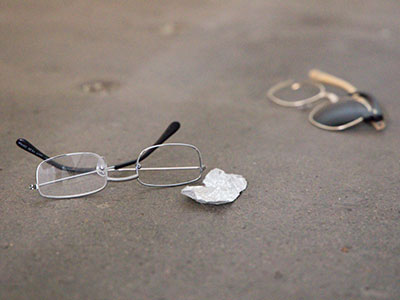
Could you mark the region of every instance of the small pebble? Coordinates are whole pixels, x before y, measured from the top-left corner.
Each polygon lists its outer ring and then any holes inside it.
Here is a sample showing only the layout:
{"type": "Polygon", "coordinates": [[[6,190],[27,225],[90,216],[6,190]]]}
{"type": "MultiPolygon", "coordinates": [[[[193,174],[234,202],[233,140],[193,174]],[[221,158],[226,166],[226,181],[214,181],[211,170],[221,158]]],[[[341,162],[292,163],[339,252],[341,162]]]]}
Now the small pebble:
{"type": "Polygon", "coordinates": [[[282,279],[283,278],[283,274],[279,271],[276,271],[274,275],[274,279],[282,279]]]}
{"type": "Polygon", "coordinates": [[[119,87],[119,83],[113,81],[101,80],[94,80],[96,81],[91,81],[84,83],[80,85],[80,89],[85,93],[109,93],[113,90],[119,87]]]}
{"type": "Polygon", "coordinates": [[[390,296],[387,292],[380,290],[374,289],[367,286],[368,287],[365,287],[361,288],[361,294],[366,297],[370,298],[379,299],[389,299],[390,297],[390,296]]]}
{"type": "Polygon", "coordinates": [[[345,246],[341,248],[341,252],[346,253],[348,253],[350,251],[351,247],[347,246],[345,246]]]}
{"type": "Polygon", "coordinates": [[[5,243],[0,244],[0,247],[3,249],[7,249],[13,246],[13,245],[14,244],[10,243],[5,242],[5,243]]]}
{"type": "Polygon", "coordinates": [[[178,33],[179,27],[177,23],[170,22],[172,23],[167,23],[162,25],[160,28],[160,34],[166,36],[171,36],[178,33]]]}

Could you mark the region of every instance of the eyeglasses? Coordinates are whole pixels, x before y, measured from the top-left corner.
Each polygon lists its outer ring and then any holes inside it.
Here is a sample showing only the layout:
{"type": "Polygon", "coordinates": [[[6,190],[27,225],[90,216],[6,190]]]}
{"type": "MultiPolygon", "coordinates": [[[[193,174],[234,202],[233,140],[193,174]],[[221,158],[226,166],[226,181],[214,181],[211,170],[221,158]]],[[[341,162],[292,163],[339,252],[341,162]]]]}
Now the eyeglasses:
{"type": "Polygon", "coordinates": [[[36,172],[36,183],[30,186],[31,189],[37,189],[41,196],[49,198],[70,198],[81,197],[96,193],[104,189],[109,181],[125,181],[137,179],[142,185],[152,187],[170,187],[188,184],[200,179],[205,168],[199,149],[193,145],[181,143],[163,143],[181,127],[178,122],[172,122],[155,144],[142,150],[136,159],[113,166],[108,166],[104,158],[95,153],[87,152],[81,152],[58,155],[50,158],[26,140],[21,138],[16,141],[18,146],[43,160],[38,166],[36,172]],[[125,168],[133,164],[135,168],[125,168]],[[157,155],[149,155],[156,151],[157,155]],[[109,176],[112,172],[113,177],[109,176]]]}
{"type": "Polygon", "coordinates": [[[290,80],[279,83],[270,88],[267,94],[270,100],[281,106],[303,108],[311,106],[316,102],[323,99],[328,99],[328,102],[320,103],[312,109],[309,115],[309,121],[314,125],[325,130],[338,131],[347,129],[364,121],[373,125],[376,130],[383,130],[385,127],[383,113],[376,99],[371,95],[364,92],[357,91],[356,87],[344,80],[324,72],[314,69],[309,72],[310,81],[306,81],[301,83],[290,80]],[[322,83],[341,88],[348,93],[343,97],[327,91],[322,83]]]}

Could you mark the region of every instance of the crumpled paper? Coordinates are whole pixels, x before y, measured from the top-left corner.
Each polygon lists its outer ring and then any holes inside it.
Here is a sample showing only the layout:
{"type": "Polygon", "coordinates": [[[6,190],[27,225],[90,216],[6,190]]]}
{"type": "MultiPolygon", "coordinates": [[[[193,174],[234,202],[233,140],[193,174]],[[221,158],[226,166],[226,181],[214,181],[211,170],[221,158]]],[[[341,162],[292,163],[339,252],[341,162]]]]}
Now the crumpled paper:
{"type": "Polygon", "coordinates": [[[247,181],[243,176],[234,174],[226,174],[222,169],[215,168],[208,173],[203,181],[204,186],[187,186],[181,190],[182,194],[189,197],[198,202],[204,204],[211,204],[218,205],[223,204],[230,203],[236,200],[239,196],[242,191],[246,189],[247,185],[247,181]]]}

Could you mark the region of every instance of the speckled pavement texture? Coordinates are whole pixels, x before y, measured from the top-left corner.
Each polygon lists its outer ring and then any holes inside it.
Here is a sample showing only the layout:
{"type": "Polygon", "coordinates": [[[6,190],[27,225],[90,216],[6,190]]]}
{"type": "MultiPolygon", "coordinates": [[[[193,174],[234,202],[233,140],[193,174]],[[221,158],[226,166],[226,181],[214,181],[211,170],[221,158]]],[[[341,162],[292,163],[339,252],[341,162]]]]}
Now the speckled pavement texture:
{"type": "Polygon", "coordinates": [[[219,299],[400,299],[400,101],[400,3],[396,1],[287,1],[245,0],[72,1],[30,1],[0,0],[0,254],[0,299],[219,299]],[[50,155],[80,151],[91,151],[103,155],[111,163],[121,162],[135,157],[141,149],[151,144],[170,122],[178,119],[183,127],[170,141],[191,143],[199,147],[209,170],[216,167],[245,176],[250,186],[232,205],[213,207],[200,205],[180,194],[180,188],[160,189],[145,188],[136,182],[112,183],[101,193],[80,199],[48,200],[27,188],[34,181],[35,169],[40,160],[16,147],[15,140],[23,136],[50,155]],[[307,112],[282,108],[269,102],[264,95],[271,85],[287,77],[303,79],[310,68],[319,68],[349,80],[361,89],[370,91],[379,99],[387,112],[388,126],[384,132],[377,132],[366,124],[339,134],[316,129],[307,122],[307,112]]]}

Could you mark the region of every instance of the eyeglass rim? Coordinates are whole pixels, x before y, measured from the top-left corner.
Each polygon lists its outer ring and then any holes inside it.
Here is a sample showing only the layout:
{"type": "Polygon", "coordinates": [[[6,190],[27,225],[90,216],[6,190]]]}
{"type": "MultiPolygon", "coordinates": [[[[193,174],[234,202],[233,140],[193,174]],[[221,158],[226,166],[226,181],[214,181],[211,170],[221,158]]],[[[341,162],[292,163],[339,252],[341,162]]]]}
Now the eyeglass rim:
{"type": "Polygon", "coordinates": [[[206,167],[203,163],[203,161],[201,153],[199,149],[195,146],[191,144],[181,143],[167,143],[163,144],[153,145],[146,148],[141,151],[138,157],[136,166],[137,174],[137,179],[139,183],[145,186],[150,187],[171,187],[180,186],[198,181],[202,176],[202,174],[206,167]],[[199,159],[200,172],[199,176],[194,179],[187,181],[179,183],[173,184],[151,184],[143,182],[140,178],[140,160],[143,155],[149,150],[156,148],[162,147],[166,147],[164,146],[183,146],[188,147],[193,149],[197,152],[199,159]]]}
{"type": "Polygon", "coordinates": [[[77,198],[86,196],[99,192],[104,189],[107,185],[108,181],[108,169],[106,160],[103,157],[96,153],[90,152],[73,152],[75,153],[70,153],[62,154],[55,156],[49,158],[39,163],[36,170],[36,188],[41,196],[46,198],[57,199],[66,199],[77,198]],[[105,179],[106,177],[105,183],[102,187],[93,191],[74,195],[56,196],[52,196],[43,194],[38,183],[38,179],[39,171],[41,165],[51,160],[66,156],[81,155],[83,154],[88,154],[96,156],[99,159],[103,160],[105,164],[105,179]]]}
{"type": "MultiPolygon", "coordinates": [[[[327,102],[326,103],[322,103],[314,107],[309,114],[308,117],[309,122],[313,125],[317,127],[325,130],[334,131],[342,131],[349,128],[354,126],[364,121],[364,117],[360,117],[356,119],[345,124],[344,124],[337,126],[332,126],[326,125],[316,121],[314,118],[315,114],[324,107],[328,105],[331,105],[333,103],[327,102]]],[[[357,100],[352,100],[355,101],[357,100]]]]}
{"type": "MultiPolygon", "coordinates": [[[[114,167],[108,167],[105,158],[96,153],[92,152],[80,152],[66,153],[54,156],[46,159],[39,163],[36,169],[36,183],[33,189],[37,189],[39,193],[42,197],[54,199],[66,199],[77,198],[87,196],[99,192],[104,189],[105,189],[109,181],[125,181],[135,179],[137,179],[139,183],[145,186],[154,187],[170,187],[179,186],[191,183],[199,180],[202,176],[202,174],[206,167],[203,163],[203,159],[200,150],[195,146],[191,144],[183,143],[168,143],[164,144],[159,144],[150,146],[146,148],[141,151],[138,157],[137,164],[135,168],[131,168],[128,170],[135,170],[136,174],[127,178],[121,178],[121,180],[115,180],[116,178],[109,177],[108,174],[109,171],[114,171],[114,167]],[[105,167],[105,178],[107,179],[102,187],[92,191],[84,193],[68,195],[56,196],[48,195],[43,193],[39,185],[38,181],[39,175],[39,171],[42,165],[58,158],[63,157],[79,155],[92,155],[104,161],[105,167]],[[197,153],[199,160],[199,165],[200,169],[199,176],[191,180],[174,184],[149,184],[144,182],[139,179],[139,167],[140,158],[149,150],[156,148],[164,147],[167,146],[183,146],[188,147],[194,149],[197,153]]],[[[118,169],[118,171],[126,171],[127,169],[118,169]]]]}
{"type": "Polygon", "coordinates": [[[308,98],[295,101],[290,101],[281,99],[275,96],[276,92],[296,82],[294,79],[288,79],[290,80],[283,81],[278,83],[273,86],[267,91],[267,95],[270,100],[275,103],[281,106],[288,107],[295,107],[300,108],[306,106],[315,102],[327,96],[326,87],[320,83],[308,80],[300,82],[298,83],[308,83],[317,87],[319,90],[318,94],[315,95],[308,98]]]}

